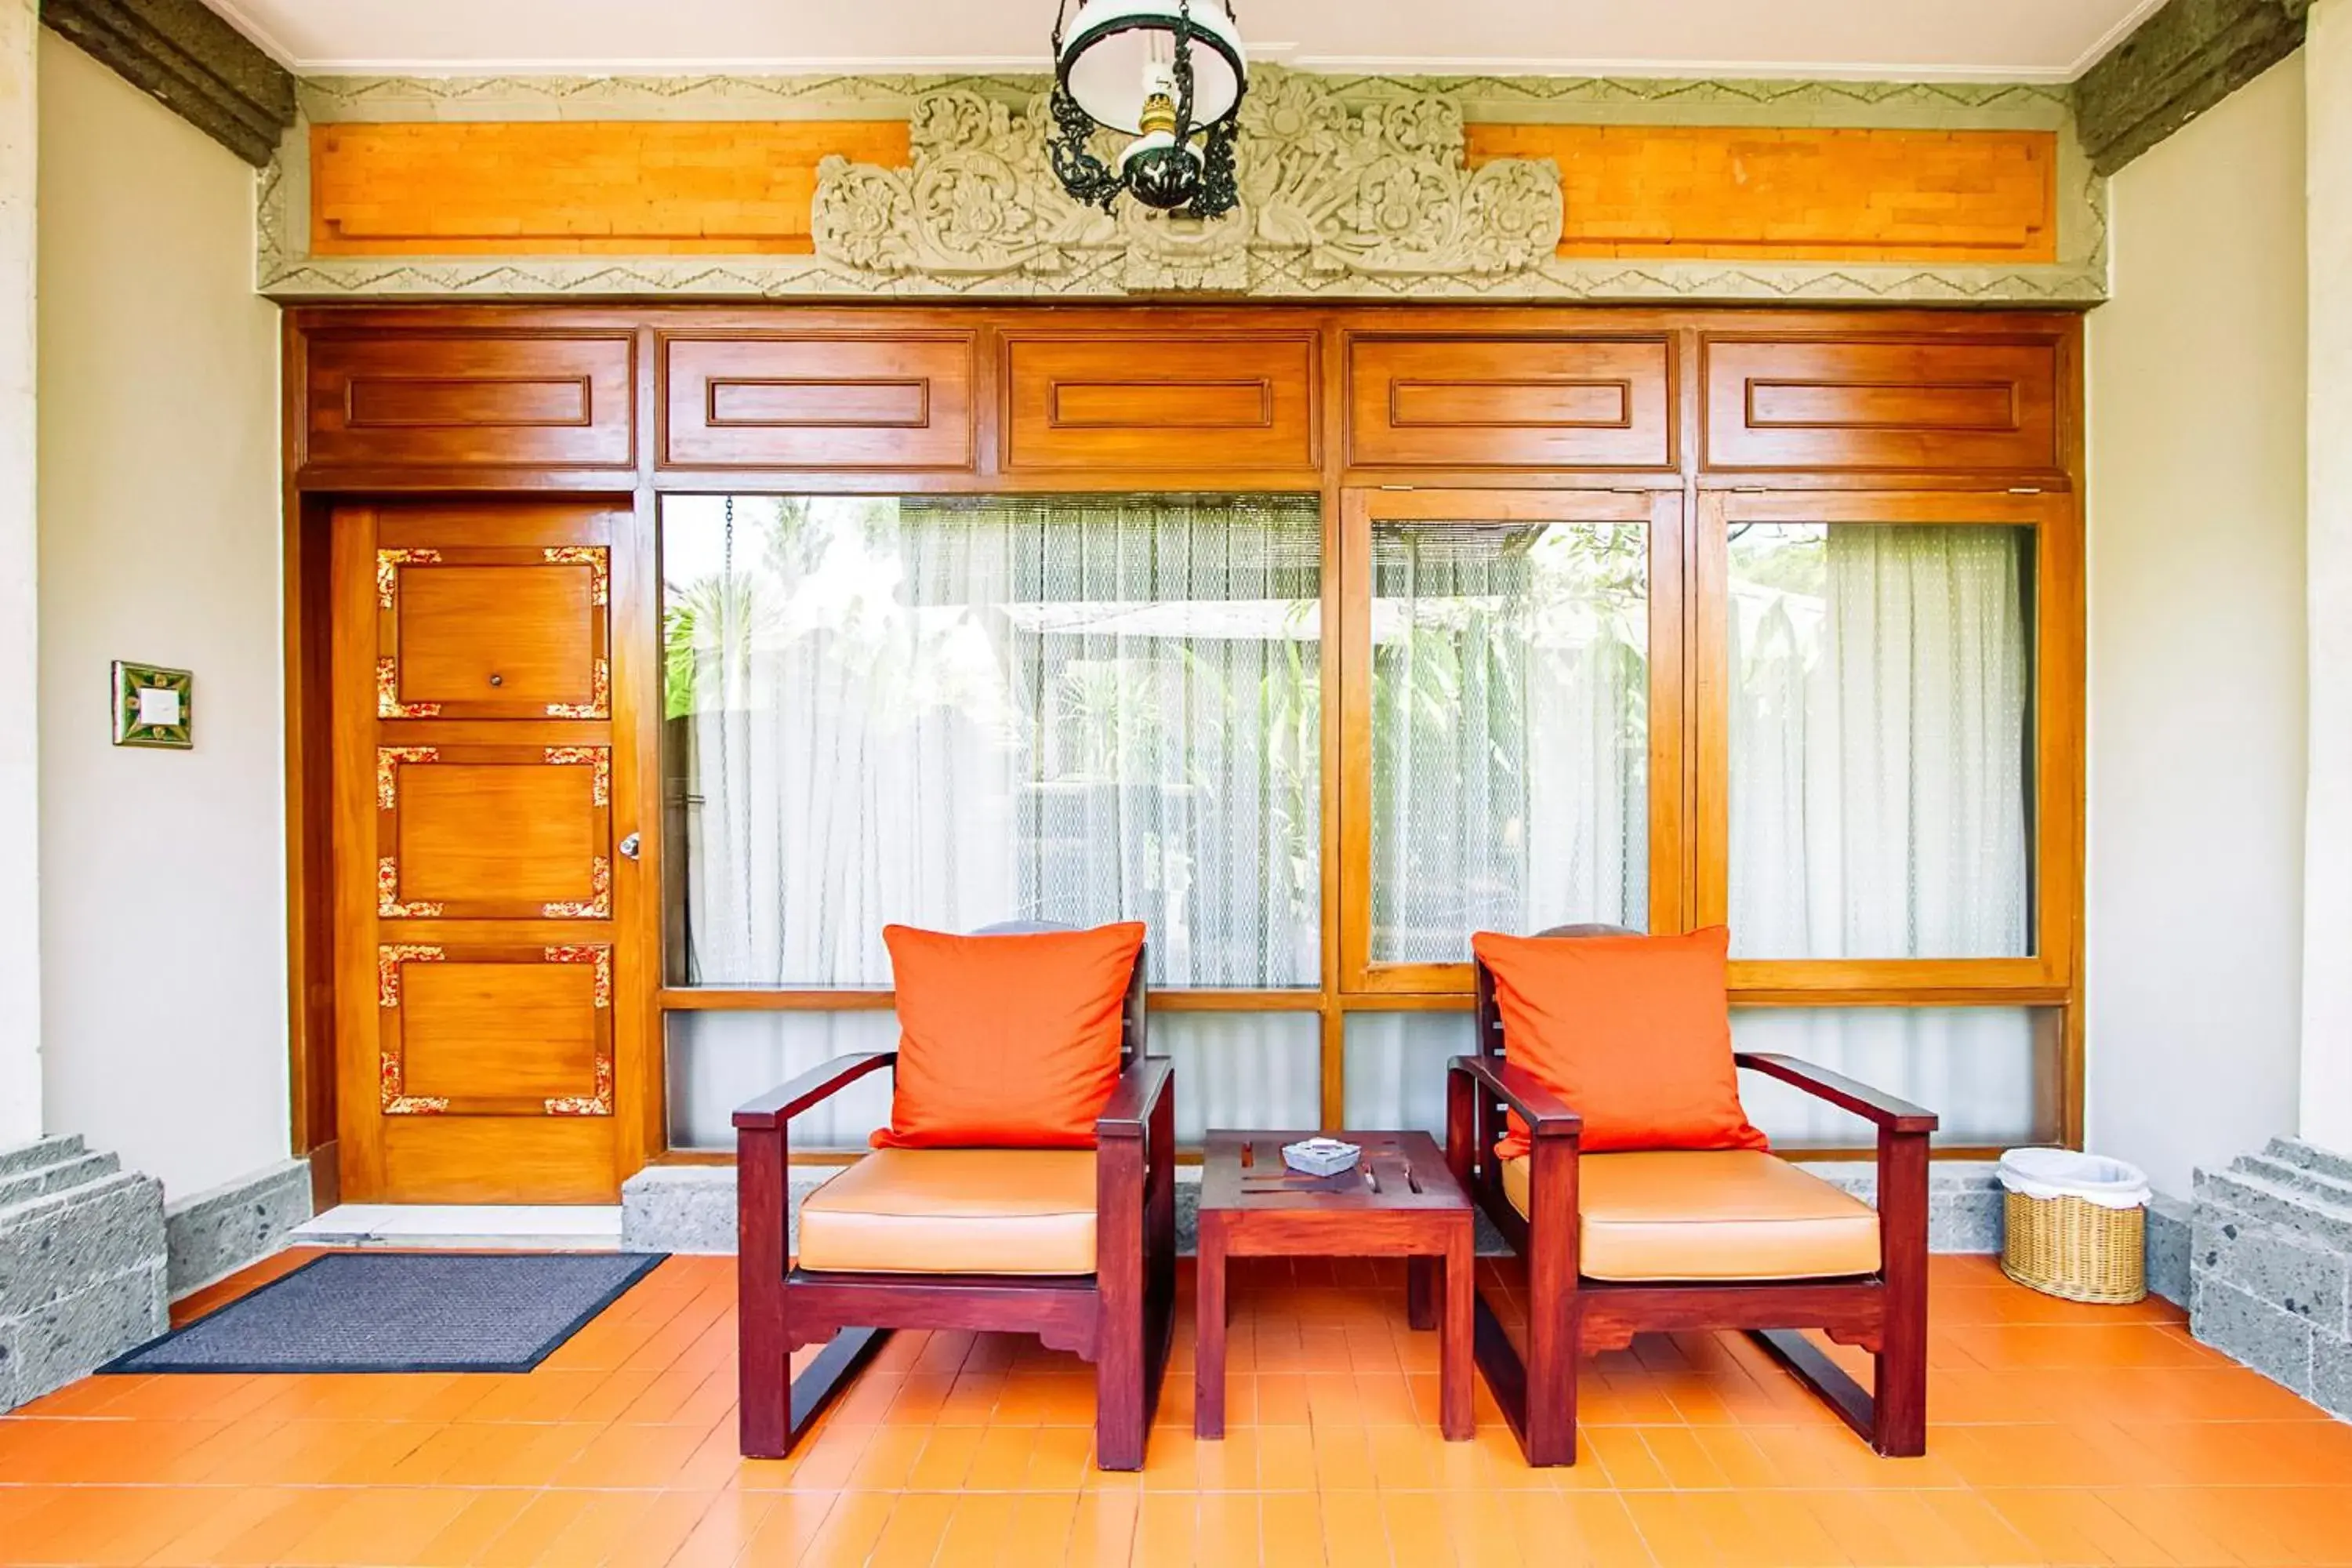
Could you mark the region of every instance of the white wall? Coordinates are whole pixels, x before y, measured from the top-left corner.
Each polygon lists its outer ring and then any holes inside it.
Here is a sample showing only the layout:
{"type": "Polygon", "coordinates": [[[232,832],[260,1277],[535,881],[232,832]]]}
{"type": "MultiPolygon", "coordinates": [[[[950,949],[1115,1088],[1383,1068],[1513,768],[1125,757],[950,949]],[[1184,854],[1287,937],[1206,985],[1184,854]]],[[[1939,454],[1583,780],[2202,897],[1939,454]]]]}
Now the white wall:
{"type": "Polygon", "coordinates": [[[39,1040],[37,704],[24,700],[37,680],[35,377],[36,339],[33,304],[38,85],[35,64],[41,30],[34,0],[0,0],[0,691],[9,700],[0,702],[0,844],[24,847],[0,856],[0,1150],[30,1141],[41,1132],[39,1040]]]}
{"type": "Polygon", "coordinates": [[[2305,720],[2304,76],[2298,54],[2120,172],[2112,184],[2112,300],[2089,319],[2089,600],[2088,1136],[2093,1148],[2141,1163],[2161,1191],[2186,1196],[2192,1166],[2219,1164],[2295,1127],[2300,1029],[2305,720]]]}
{"type": "Polygon", "coordinates": [[[2304,59],[2308,112],[2305,142],[2308,220],[2305,268],[2310,316],[2307,416],[2311,722],[2305,894],[2304,1026],[2300,1091],[2300,1132],[2307,1139],[2352,1156],[2352,300],[2345,295],[2352,272],[2352,0],[2323,0],[2311,10],[2304,59]]]}
{"type": "Polygon", "coordinates": [[[60,37],[44,33],[40,55],[38,395],[41,900],[45,1120],[162,1179],[173,1199],[283,1160],[289,1147],[276,310],[252,292],[253,170],[60,37]],[[188,753],[111,746],[108,669],[115,658],[193,669],[196,748],[188,753]]]}

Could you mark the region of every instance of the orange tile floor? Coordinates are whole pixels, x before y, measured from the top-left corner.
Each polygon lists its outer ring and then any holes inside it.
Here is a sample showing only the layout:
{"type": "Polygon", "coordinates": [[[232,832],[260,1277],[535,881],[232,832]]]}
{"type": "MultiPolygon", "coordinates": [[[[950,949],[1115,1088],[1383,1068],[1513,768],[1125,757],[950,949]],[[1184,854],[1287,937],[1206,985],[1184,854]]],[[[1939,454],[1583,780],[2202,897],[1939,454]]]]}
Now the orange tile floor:
{"type": "Polygon", "coordinates": [[[1877,1459],[1747,1343],[1729,1335],[1656,1338],[1588,1363],[1580,1464],[1530,1472],[1484,1396],[1476,1441],[1449,1446],[1435,1436],[1433,1339],[1404,1326],[1400,1278],[1387,1266],[1316,1261],[1263,1266],[1236,1279],[1227,1439],[1197,1444],[1191,1436],[1190,1322],[1182,1322],[1146,1472],[1115,1477],[1090,1468],[1091,1383],[1081,1363],[1013,1337],[902,1333],[793,1460],[747,1463],[735,1454],[730,1260],[673,1258],[530,1375],[92,1377],[0,1420],[0,1562],[32,1563],[571,1564],[1035,1563],[1433,1565],[1763,1563],[2352,1563],[2352,1430],[2190,1340],[2175,1309],[2074,1307],[2011,1286],[1986,1258],[1935,1260],[1930,1455],[1907,1462],[1877,1459]]]}

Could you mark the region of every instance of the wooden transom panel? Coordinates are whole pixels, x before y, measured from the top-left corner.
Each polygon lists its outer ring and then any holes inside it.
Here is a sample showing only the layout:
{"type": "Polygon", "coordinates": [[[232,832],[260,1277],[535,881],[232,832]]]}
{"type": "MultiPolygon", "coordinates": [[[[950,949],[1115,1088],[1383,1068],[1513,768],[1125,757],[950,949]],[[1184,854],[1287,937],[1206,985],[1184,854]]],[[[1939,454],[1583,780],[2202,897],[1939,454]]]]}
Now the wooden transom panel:
{"type": "Polygon", "coordinates": [[[375,333],[361,336],[320,331],[308,337],[307,463],[312,466],[559,466],[630,468],[635,458],[633,397],[635,338],[624,332],[375,333]]]}
{"type": "Polygon", "coordinates": [[[2059,469],[2058,346],[2053,341],[1950,339],[1822,341],[1711,337],[1704,342],[1706,460],[1709,467],[1750,468],[2042,471],[2059,469]]]}
{"type": "Polygon", "coordinates": [[[1354,465],[1465,468],[1668,468],[1674,464],[1669,347],[1664,338],[1626,340],[1527,336],[1489,339],[1360,337],[1349,343],[1349,453],[1354,465]]]}
{"type": "Polygon", "coordinates": [[[611,917],[611,750],[605,746],[499,745],[380,746],[377,767],[379,915],[386,918],[604,919],[611,917]]]}
{"type": "Polygon", "coordinates": [[[457,546],[379,550],[379,718],[544,719],[603,719],[610,717],[609,616],[610,550],[603,545],[457,546]]]}
{"type": "Polygon", "coordinates": [[[538,947],[385,944],[379,955],[381,1109],[385,1115],[610,1116],[613,1107],[611,948],[604,944],[538,947]]]}
{"type": "Polygon", "coordinates": [[[1004,466],[1008,468],[1125,468],[1185,471],[1312,470],[1317,463],[1317,341],[1312,335],[1052,337],[1007,334],[1004,343],[1004,466]]]}
{"type": "Polygon", "coordinates": [[[664,462],[674,467],[761,466],[792,468],[971,468],[974,460],[973,412],[977,333],[853,335],[666,340],[662,350],[667,384],[664,462]]]}

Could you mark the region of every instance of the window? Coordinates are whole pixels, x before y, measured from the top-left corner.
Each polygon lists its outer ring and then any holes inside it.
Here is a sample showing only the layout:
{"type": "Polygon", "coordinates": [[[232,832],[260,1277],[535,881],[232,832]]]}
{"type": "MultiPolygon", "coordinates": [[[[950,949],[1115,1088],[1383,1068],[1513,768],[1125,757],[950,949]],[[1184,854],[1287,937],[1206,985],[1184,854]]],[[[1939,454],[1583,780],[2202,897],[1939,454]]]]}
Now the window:
{"type": "Polygon", "coordinates": [[[1737,955],[1780,958],[1965,958],[2021,956],[2031,952],[2032,531],[2006,526],[1753,521],[1733,525],[1728,539],[1729,921],[1737,955]]]}
{"type": "Polygon", "coordinates": [[[1844,1001],[2045,1004],[2065,1000],[2072,980],[2073,909],[2079,882],[2081,733],[2080,560],[2071,499],[2036,492],[1721,491],[1703,498],[1695,644],[1701,678],[1696,736],[1694,872],[1697,924],[1723,921],[1733,931],[1734,986],[1752,993],[1842,994],[1844,1001]]]}
{"type": "MultiPolygon", "coordinates": [[[[1424,1125],[1443,1118],[1444,1058],[1470,1049],[1470,934],[1594,922],[1664,931],[1728,923],[1739,1045],[1791,1051],[1937,1107],[1948,1145],[2063,1136],[2078,842],[2079,560],[2066,497],[1956,491],[1699,490],[1692,526],[1680,491],[1353,489],[1328,521],[1319,496],[673,496],[663,508],[672,1142],[724,1148],[730,1106],[786,1071],[893,1039],[886,922],[967,931],[1007,921],[1148,922],[1153,1048],[1178,1059],[1181,1136],[1216,1126],[1424,1125]]],[[[1755,1082],[1756,1116],[1791,1148],[1852,1142],[1855,1129],[1755,1082]]],[[[800,1136],[846,1149],[887,1113],[880,1079],[800,1136]]]]}
{"type": "Polygon", "coordinates": [[[1154,498],[688,498],[669,501],[663,528],[670,780],[682,847],[673,959],[683,984],[822,988],[887,985],[882,928],[891,921],[963,931],[1013,920],[1088,925],[1129,918],[1150,923],[1150,980],[1159,987],[1307,988],[1320,984],[1320,520],[1316,500],[1154,498]]]}
{"type": "Polygon", "coordinates": [[[1646,926],[1648,914],[1648,695],[1646,540],[1640,525],[1606,522],[1376,523],[1372,534],[1372,962],[1464,963],[1475,930],[1529,931],[1573,920],[1646,926]]]}
{"type": "Polygon", "coordinates": [[[1570,922],[1671,929],[1678,917],[1681,872],[1673,828],[1680,811],[1680,498],[1629,492],[1359,491],[1349,531],[1345,759],[1360,734],[1364,764],[1342,771],[1343,818],[1364,826],[1345,839],[1342,873],[1347,988],[1374,994],[1467,991],[1470,935],[1482,929],[1528,932],[1570,922]]]}

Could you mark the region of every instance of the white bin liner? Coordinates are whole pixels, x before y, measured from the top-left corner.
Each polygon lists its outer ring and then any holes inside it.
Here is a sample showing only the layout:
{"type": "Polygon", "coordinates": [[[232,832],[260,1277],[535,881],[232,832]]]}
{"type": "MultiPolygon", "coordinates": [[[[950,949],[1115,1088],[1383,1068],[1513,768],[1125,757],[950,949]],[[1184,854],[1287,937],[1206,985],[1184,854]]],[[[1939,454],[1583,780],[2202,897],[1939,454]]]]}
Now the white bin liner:
{"type": "Polygon", "coordinates": [[[2003,1153],[1997,1168],[2004,1188],[2035,1199],[2051,1200],[2071,1195],[2106,1208],[2126,1209],[2146,1206],[2151,1193],[2147,1176],[2139,1168],[2120,1160],[2058,1149],[2023,1148],[2003,1153]]]}

